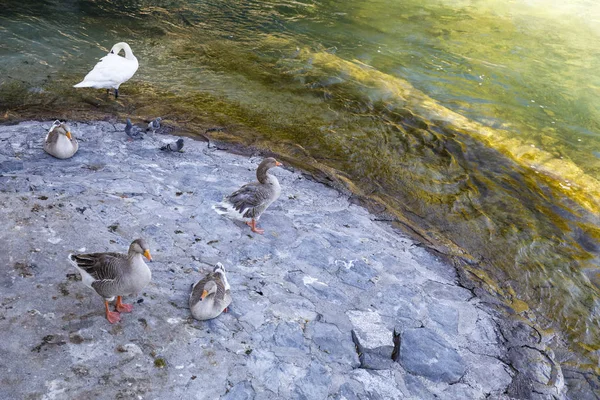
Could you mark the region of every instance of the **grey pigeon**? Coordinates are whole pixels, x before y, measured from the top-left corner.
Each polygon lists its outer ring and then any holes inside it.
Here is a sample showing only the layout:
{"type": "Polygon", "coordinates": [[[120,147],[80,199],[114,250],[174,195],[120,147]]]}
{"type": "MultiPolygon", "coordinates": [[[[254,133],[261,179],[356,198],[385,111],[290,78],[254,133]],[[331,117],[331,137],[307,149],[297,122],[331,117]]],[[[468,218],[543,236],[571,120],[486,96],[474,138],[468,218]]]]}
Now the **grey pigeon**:
{"type": "Polygon", "coordinates": [[[161,147],[160,150],[167,151],[180,152],[182,149],[184,144],[184,140],[181,138],[174,142],[173,142],[161,147]]]}
{"type": "Polygon", "coordinates": [[[381,346],[371,349],[364,348],[360,343],[358,337],[353,329],[351,333],[359,359],[360,363],[360,368],[374,370],[378,370],[391,369],[394,362],[398,362],[400,349],[400,334],[394,330],[393,335],[393,340],[394,346],[381,346]]]}
{"type": "Polygon", "coordinates": [[[157,117],[157,118],[153,120],[148,124],[148,129],[147,127],[146,131],[150,131],[154,132],[159,129],[160,129],[160,122],[162,119],[161,117],[157,117]]]}
{"type": "Polygon", "coordinates": [[[126,134],[132,139],[143,139],[142,133],[139,128],[135,126],[132,124],[130,119],[128,117],[125,129],[126,134]]]}

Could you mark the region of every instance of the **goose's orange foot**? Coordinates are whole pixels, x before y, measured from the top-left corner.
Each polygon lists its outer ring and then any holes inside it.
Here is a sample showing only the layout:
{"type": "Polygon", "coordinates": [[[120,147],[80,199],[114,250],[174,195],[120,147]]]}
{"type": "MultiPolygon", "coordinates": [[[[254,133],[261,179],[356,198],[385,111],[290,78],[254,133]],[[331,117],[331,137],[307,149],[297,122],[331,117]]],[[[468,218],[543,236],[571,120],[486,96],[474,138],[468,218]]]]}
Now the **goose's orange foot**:
{"type": "Polygon", "coordinates": [[[120,314],[117,312],[113,312],[109,310],[108,300],[107,302],[105,299],[105,305],[106,317],[108,321],[112,324],[116,323],[120,321],[120,314]]]}
{"type": "Polygon", "coordinates": [[[225,313],[229,312],[228,311],[228,307],[227,307],[222,311],[225,313]]]}
{"type": "Polygon", "coordinates": [[[116,305],[116,310],[119,312],[125,312],[127,313],[132,311],[133,310],[133,306],[132,304],[128,304],[122,303],[122,299],[120,295],[119,297],[118,295],[116,305]]]}
{"type": "Polygon", "coordinates": [[[106,316],[107,320],[112,324],[119,322],[121,318],[120,319],[120,315],[118,312],[108,311],[107,310],[106,316]]]}
{"type": "Polygon", "coordinates": [[[254,232],[260,234],[264,234],[264,230],[256,227],[256,221],[257,220],[253,219],[249,222],[246,222],[246,224],[250,226],[253,233],[254,232]]]}

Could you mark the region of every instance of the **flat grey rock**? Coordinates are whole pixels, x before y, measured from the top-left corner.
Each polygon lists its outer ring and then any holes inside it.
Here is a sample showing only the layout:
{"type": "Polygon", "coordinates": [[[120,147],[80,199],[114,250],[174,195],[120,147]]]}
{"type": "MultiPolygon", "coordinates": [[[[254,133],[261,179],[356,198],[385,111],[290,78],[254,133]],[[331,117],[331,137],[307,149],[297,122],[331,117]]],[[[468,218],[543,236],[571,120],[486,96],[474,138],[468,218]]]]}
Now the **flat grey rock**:
{"type": "Polygon", "coordinates": [[[444,339],[432,331],[426,328],[415,328],[403,331],[400,352],[401,364],[411,373],[425,377],[436,382],[444,382],[452,384],[458,382],[466,372],[466,367],[462,358],[454,348],[444,339]]]}
{"type": "Polygon", "coordinates": [[[522,350],[536,340],[535,333],[511,325],[502,335],[504,322],[468,290],[458,285],[456,271],[362,208],[351,204],[347,196],[289,169],[273,169],[282,186],[282,196],[265,212],[258,225],[265,230],[264,236],[253,234],[247,226],[217,215],[210,207],[244,183],[254,180],[259,157],[248,158],[209,148],[204,142],[186,140],[185,153],[159,151],[160,147],[177,139],[170,135],[148,135],[143,141],[128,141],[123,124],[70,122],[73,134],[80,140],[80,151],[69,160],[57,160],[43,152],[42,143],[50,123],[28,122],[0,128],[0,244],[0,355],[0,399],[140,398],[145,399],[353,399],[502,398],[509,389],[523,398],[549,384],[555,397],[562,397],[562,377],[544,356],[522,350]],[[66,256],[71,252],[125,251],[131,240],[143,236],[151,247],[153,279],[143,292],[125,299],[134,304],[134,310],[113,326],[105,320],[102,299],[79,281],[66,256]],[[213,320],[201,322],[191,319],[187,303],[190,287],[218,260],[227,268],[233,300],[228,312],[213,320]],[[388,349],[394,327],[401,333],[401,360],[381,370],[361,369],[350,332],[354,330],[364,347],[388,349]]]}

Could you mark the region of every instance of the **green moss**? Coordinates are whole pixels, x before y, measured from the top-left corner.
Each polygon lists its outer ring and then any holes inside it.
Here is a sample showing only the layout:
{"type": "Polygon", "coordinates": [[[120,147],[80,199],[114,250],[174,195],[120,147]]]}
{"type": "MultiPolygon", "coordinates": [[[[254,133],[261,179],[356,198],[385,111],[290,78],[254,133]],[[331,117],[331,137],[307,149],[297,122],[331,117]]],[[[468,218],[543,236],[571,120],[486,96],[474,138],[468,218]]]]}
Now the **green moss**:
{"type": "Polygon", "coordinates": [[[18,81],[9,81],[4,83],[0,84],[0,111],[5,111],[25,105],[30,102],[30,95],[29,91],[30,87],[25,83],[18,81]]]}
{"type": "Polygon", "coordinates": [[[163,368],[167,366],[165,359],[161,358],[155,358],[154,362],[154,366],[157,368],[163,368]]]}

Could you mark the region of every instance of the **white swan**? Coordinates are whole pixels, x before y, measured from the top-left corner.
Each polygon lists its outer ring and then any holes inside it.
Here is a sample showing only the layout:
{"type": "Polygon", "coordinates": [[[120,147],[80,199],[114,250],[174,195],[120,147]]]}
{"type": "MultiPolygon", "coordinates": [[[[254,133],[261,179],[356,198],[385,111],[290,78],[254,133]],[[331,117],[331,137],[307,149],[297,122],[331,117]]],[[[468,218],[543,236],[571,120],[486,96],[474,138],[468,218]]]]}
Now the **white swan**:
{"type": "Polygon", "coordinates": [[[89,73],[85,77],[83,81],[73,86],[76,87],[106,88],[108,93],[111,88],[115,89],[115,98],[118,98],[118,89],[120,85],[128,80],[134,75],[137,70],[139,65],[137,60],[128,44],[123,41],[114,45],[109,53],[101,59],[89,73]],[[119,56],[121,50],[125,51],[125,57],[119,56]]]}

